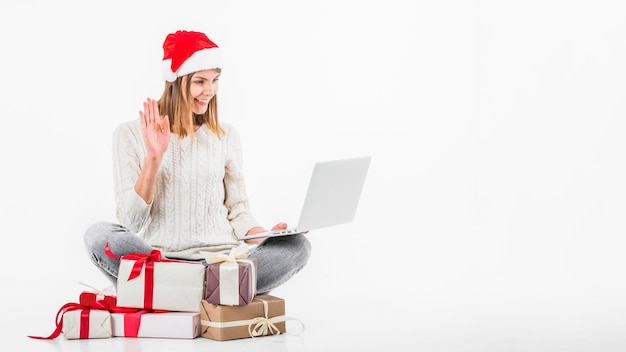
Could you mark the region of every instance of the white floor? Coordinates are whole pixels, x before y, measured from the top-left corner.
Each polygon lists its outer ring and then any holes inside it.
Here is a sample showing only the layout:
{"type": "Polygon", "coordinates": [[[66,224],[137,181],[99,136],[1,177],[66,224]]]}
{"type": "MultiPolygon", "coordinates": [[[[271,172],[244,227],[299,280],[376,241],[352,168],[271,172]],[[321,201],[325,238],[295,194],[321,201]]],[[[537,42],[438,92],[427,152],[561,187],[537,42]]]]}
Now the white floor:
{"type": "Polygon", "coordinates": [[[360,231],[360,224],[310,235],[315,251],[308,266],[285,285],[272,293],[286,300],[286,315],[296,318],[306,326],[300,335],[298,324],[289,323],[292,334],[222,342],[201,338],[186,340],[135,338],[114,338],[98,340],[66,340],[62,337],[49,341],[28,339],[27,335],[48,336],[54,329],[54,316],[62,304],[76,300],[83,287],[76,282],[81,281],[96,285],[106,284],[85,258],[78,258],[76,268],[69,263],[48,258],[48,264],[37,268],[26,266],[18,270],[5,270],[3,283],[14,282],[9,286],[4,286],[0,332],[4,345],[16,351],[58,352],[141,351],[312,351],[495,351],[568,351],[626,351],[626,288],[620,274],[624,265],[617,235],[613,239],[614,246],[587,243],[586,247],[571,245],[560,253],[559,246],[546,246],[540,251],[522,252],[520,247],[512,251],[485,243],[484,238],[465,239],[460,235],[450,239],[421,237],[414,247],[399,246],[393,251],[381,251],[374,242],[361,242],[351,249],[348,244],[355,236],[345,235],[345,241],[337,240],[340,230],[360,231]]]}
{"type": "Polygon", "coordinates": [[[140,351],[272,351],[496,351],[623,351],[626,346],[626,313],[620,298],[608,292],[598,295],[598,300],[583,302],[574,297],[541,296],[539,291],[532,300],[529,292],[496,292],[470,292],[442,293],[417,302],[414,290],[405,295],[398,291],[396,295],[355,295],[351,301],[347,294],[339,294],[333,303],[333,294],[319,294],[316,301],[287,296],[288,313],[300,319],[307,327],[300,335],[285,335],[221,342],[200,338],[187,340],[136,338],[115,338],[95,340],[66,340],[60,337],[52,341],[30,340],[26,334],[47,334],[53,330],[53,310],[35,311],[24,305],[19,314],[3,315],[3,343],[16,351],[78,351],[82,352],[117,351],[135,352],[140,351]],[[524,303],[520,300],[525,294],[529,300],[524,303]],[[393,296],[395,300],[385,302],[385,298],[393,296]]]}

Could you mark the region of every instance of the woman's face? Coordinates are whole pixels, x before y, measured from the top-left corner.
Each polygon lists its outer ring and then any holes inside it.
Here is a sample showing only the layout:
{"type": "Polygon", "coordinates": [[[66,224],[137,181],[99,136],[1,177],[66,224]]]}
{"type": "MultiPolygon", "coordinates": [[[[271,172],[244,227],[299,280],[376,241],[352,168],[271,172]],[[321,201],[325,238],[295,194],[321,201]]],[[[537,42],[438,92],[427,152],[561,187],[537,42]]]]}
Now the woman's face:
{"type": "Polygon", "coordinates": [[[193,112],[200,115],[205,113],[207,111],[209,102],[217,92],[218,88],[218,80],[221,72],[215,69],[210,70],[205,70],[194,73],[191,78],[190,91],[193,101],[193,112]]]}

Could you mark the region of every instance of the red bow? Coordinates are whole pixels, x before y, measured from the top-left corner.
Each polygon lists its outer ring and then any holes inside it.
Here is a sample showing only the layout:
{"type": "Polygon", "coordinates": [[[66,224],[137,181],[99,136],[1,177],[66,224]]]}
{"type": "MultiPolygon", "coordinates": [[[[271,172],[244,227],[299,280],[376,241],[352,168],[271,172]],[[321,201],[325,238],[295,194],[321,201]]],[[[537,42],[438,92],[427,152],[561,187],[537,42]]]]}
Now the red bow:
{"type": "Polygon", "coordinates": [[[117,300],[116,296],[112,295],[101,295],[101,299],[97,298],[100,296],[97,293],[84,291],[80,294],[79,299],[80,304],[88,306],[100,300],[104,301],[111,307],[115,307],[117,304],[117,300]]]}
{"type": "Polygon", "coordinates": [[[81,309],[80,330],[80,338],[84,339],[89,337],[89,314],[91,309],[110,310],[111,308],[107,302],[103,300],[99,300],[86,305],[78,303],[67,303],[60,308],[55,318],[56,328],[54,332],[47,337],[35,336],[27,336],[36,339],[53,339],[57,337],[61,334],[63,327],[63,314],[69,311],[77,310],[81,309]]]}
{"type": "Polygon", "coordinates": [[[105,246],[105,252],[108,256],[112,258],[119,259],[136,260],[136,261],[127,280],[131,280],[139,276],[145,263],[147,271],[149,266],[152,271],[153,269],[153,262],[169,261],[166,259],[161,259],[161,251],[154,249],[148,254],[133,253],[120,257],[114,254],[111,250],[108,243],[105,246]]]}

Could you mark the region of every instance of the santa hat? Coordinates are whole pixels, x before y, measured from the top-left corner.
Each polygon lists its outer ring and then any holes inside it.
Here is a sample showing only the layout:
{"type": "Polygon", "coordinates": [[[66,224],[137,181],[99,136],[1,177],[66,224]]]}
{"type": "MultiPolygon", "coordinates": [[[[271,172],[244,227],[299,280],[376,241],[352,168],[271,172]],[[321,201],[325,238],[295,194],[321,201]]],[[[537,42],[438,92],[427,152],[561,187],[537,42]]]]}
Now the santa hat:
{"type": "Polygon", "coordinates": [[[164,54],[162,64],[162,71],[164,79],[169,82],[173,82],[177,78],[194,72],[222,67],[222,61],[219,47],[204,34],[199,32],[180,30],[167,36],[163,44],[164,54]]]}

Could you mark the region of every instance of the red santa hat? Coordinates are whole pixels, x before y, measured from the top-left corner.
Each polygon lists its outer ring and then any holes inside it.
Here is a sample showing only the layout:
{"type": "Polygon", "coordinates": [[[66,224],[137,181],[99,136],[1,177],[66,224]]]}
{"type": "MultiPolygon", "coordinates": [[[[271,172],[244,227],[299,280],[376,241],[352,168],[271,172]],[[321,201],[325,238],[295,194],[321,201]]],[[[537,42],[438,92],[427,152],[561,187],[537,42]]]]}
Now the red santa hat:
{"type": "Polygon", "coordinates": [[[180,30],[167,36],[163,44],[164,54],[162,64],[162,68],[163,78],[169,82],[173,82],[179,77],[198,71],[217,68],[222,68],[222,61],[219,47],[204,34],[199,32],[180,30]]]}

